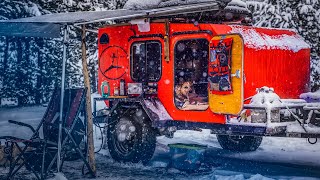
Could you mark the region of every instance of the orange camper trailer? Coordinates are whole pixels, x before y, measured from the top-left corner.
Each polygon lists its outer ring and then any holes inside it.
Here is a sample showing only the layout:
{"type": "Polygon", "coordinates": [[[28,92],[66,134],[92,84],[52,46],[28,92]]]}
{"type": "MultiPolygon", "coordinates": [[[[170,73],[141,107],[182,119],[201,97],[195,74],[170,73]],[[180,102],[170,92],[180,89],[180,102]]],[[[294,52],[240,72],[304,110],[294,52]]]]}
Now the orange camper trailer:
{"type": "Polygon", "coordinates": [[[320,137],[318,133],[298,132],[289,132],[287,122],[299,121],[302,125],[310,121],[306,115],[311,111],[305,108],[306,102],[299,99],[299,95],[309,90],[310,61],[310,48],[298,34],[289,30],[251,27],[240,23],[234,24],[211,22],[192,21],[183,15],[171,17],[153,17],[127,21],[104,27],[99,29],[99,88],[103,98],[96,98],[95,101],[104,100],[109,113],[101,113],[108,123],[107,132],[107,144],[111,155],[115,160],[135,162],[141,161],[146,162],[152,157],[156,142],[156,136],[163,135],[171,137],[176,130],[189,129],[193,130],[201,128],[211,129],[212,133],[216,133],[220,144],[225,149],[241,151],[249,151],[256,150],[259,146],[263,136],[271,136],[320,137]]]}

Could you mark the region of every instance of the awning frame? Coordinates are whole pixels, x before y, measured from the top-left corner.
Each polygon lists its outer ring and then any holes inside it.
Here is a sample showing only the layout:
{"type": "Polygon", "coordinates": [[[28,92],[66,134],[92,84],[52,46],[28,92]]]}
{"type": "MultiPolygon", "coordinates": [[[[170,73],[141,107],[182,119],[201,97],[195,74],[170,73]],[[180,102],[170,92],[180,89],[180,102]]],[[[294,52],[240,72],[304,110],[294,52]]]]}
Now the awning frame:
{"type": "MultiPolygon", "coordinates": [[[[146,10],[124,10],[92,12],[77,12],[69,13],[51,14],[40,16],[2,21],[0,21],[0,36],[11,36],[30,37],[53,38],[61,38],[61,30],[63,33],[63,56],[62,60],[61,89],[61,96],[59,125],[58,146],[57,169],[60,173],[61,157],[62,121],[64,101],[65,81],[65,75],[67,56],[67,45],[69,41],[69,35],[68,31],[70,26],[74,26],[78,28],[82,27],[82,41],[84,41],[86,31],[97,33],[97,31],[85,29],[85,25],[95,23],[118,20],[127,21],[134,19],[151,18],[161,18],[178,15],[221,10],[220,7],[219,1],[213,1],[215,2],[210,2],[161,8],[146,10]]],[[[82,42],[82,56],[86,55],[85,42],[82,42]]],[[[88,111],[88,121],[92,119],[92,114],[88,111]]],[[[83,64],[85,64],[86,57],[83,57],[83,64]]],[[[95,164],[93,164],[93,170],[95,174],[95,164]]],[[[85,83],[86,88],[90,88],[90,83],[89,86],[85,83]]],[[[86,104],[86,106],[91,106],[91,104],[86,104]]],[[[85,65],[84,69],[88,67],[85,65]]],[[[86,92],[90,94],[90,91],[86,92]]],[[[92,136],[92,132],[89,132],[92,136]]],[[[88,79],[84,81],[89,81],[88,79]]],[[[90,165],[92,165],[89,160],[90,165]]]]}

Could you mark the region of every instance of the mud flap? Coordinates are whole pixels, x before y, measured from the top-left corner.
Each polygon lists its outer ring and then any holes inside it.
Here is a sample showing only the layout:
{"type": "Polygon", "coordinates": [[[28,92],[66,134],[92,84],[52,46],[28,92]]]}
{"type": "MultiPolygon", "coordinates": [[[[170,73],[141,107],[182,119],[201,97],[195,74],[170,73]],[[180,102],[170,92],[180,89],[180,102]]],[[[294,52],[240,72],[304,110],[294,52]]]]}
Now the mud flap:
{"type": "Polygon", "coordinates": [[[146,99],[142,101],[141,100],[141,104],[146,113],[152,122],[153,127],[159,127],[159,124],[161,127],[161,123],[163,125],[168,121],[169,121],[173,120],[171,116],[169,115],[167,111],[163,105],[160,100],[156,99],[152,99],[148,100],[146,99]]]}

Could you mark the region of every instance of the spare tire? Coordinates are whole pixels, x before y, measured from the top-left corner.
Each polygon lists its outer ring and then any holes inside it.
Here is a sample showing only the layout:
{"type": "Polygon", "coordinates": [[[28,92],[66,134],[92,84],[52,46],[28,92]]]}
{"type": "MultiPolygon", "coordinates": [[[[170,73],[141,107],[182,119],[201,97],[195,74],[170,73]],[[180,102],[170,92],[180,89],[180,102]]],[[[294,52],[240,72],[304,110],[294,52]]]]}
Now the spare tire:
{"type": "Polygon", "coordinates": [[[226,135],[216,135],[219,143],[222,148],[228,150],[239,152],[243,152],[254,151],[260,146],[263,138],[262,136],[244,136],[226,135]]]}

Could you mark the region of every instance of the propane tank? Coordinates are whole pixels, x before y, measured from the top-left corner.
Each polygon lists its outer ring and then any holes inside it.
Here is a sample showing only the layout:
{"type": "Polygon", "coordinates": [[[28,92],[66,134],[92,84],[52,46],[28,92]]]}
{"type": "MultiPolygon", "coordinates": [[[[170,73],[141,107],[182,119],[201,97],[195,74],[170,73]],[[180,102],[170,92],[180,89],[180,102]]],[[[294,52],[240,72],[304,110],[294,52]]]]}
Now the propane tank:
{"type": "Polygon", "coordinates": [[[126,80],[122,79],[120,81],[120,94],[119,92],[120,96],[124,96],[125,94],[125,81],[126,80]]]}
{"type": "Polygon", "coordinates": [[[108,98],[110,94],[110,86],[108,82],[107,81],[103,81],[105,82],[102,82],[101,87],[101,94],[103,98],[108,98]],[[105,86],[107,86],[107,93],[105,93],[105,86]]]}
{"type": "Polygon", "coordinates": [[[114,88],[114,96],[119,96],[119,89],[116,85],[114,88]]]}

